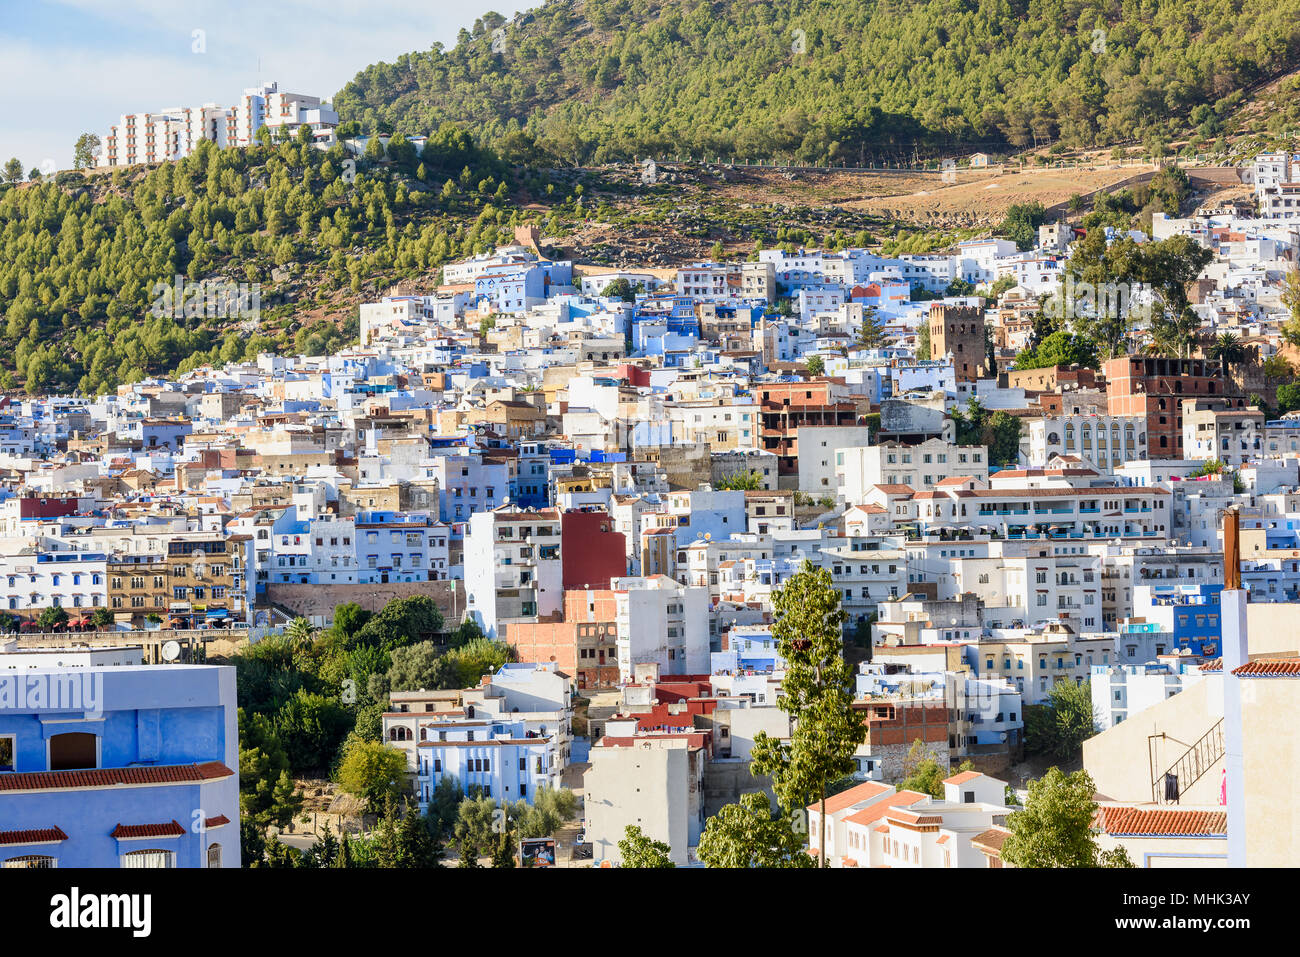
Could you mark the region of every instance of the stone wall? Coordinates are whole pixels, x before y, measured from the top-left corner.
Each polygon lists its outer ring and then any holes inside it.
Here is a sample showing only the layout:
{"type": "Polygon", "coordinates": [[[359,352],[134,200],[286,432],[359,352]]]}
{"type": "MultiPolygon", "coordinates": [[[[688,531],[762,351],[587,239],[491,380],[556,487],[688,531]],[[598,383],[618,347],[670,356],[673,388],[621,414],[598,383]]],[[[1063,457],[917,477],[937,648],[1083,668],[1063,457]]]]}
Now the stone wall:
{"type": "Polygon", "coordinates": [[[337,605],[352,602],[369,611],[378,612],[391,599],[423,595],[433,599],[441,611],[449,627],[455,627],[463,620],[466,608],[466,599],[463,582],[457,580],[402,583],[377,583],[348,585],[268,584],[267,595],[271,603],[296,615],[307,618],[315,625],[324,626],[332,622],[333,610],[337,605]]]}

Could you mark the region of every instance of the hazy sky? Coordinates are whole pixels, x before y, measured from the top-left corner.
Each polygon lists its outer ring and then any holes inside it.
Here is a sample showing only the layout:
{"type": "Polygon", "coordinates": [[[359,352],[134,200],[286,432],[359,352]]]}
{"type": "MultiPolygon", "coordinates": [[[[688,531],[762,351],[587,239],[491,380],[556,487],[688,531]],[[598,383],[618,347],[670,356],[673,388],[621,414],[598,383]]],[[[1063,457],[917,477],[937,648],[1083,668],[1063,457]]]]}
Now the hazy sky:
{"type": "Polygon", "coordinates": [[[538,0],[0,0],[0,164],[17,155],[26,171],[51,161],[60,169],[71,167],[73,144],[82,131],[104,136],[122,114],[212,102],[232,106],[244,90],[260,81],[279,81],[280,89],[330,98],[364,66],[441,42],[451,47],[458,31],[492,9],[508,17],[541,4],[538,0]]]}

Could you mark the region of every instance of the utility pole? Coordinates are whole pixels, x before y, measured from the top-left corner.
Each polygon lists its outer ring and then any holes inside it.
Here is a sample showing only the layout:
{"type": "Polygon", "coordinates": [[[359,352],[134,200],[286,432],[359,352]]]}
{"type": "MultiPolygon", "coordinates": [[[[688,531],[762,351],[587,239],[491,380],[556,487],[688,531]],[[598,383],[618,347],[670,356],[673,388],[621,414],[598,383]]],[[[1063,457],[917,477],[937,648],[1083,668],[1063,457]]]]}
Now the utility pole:
{"type": "Polygon", "coordinates": [[[1223,701],[1225,737],[1225,765],[1227,800],[1228,867],[1246,867],[1245,801],[1241,679],[1232,672],[1249,661],[1247,633],[1247,592],[1242,588],[1240,565],[1239,512],[1235,506],[1223,512],[1224,572],[1224,588],[1221,594],[1223,701]]]}

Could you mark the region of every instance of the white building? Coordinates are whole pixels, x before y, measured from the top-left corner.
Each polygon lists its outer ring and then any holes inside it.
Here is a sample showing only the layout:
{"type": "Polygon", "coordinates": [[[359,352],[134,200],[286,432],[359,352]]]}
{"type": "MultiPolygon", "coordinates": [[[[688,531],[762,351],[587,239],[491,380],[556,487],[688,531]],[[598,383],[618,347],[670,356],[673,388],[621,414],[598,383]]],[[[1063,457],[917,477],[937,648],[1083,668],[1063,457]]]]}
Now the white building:
{"type": "Polygon", "coordinates": [[[1102,415],[1060,415],[1028,420],[1020,451],[1029,467],[1046,467],[1054,456],[1075,456],[1101,473],[1109,473],[1131,459],[1147,460],[1146,419],[1142,416],[1102,415]],[[1121,435],[1125,441],[1131,440],[1132,444],[1120,445],[1121,435]]]}
{"type": "Polygon", "coordinates": [[[838,494],[841,500],[854,504],[865,501],[871,487],[879,485],[905,485],[917,491],[929,489],[948,479],[959,477],[972,477],[983,483],[988,480],[988,458],[986,446],[959,446],[935,437],[915,445],[887,442],[877,445],[849,447],[838,449],[835,454],[835,468],[838,494]]]}
{"type": "Polygon", "coordinates": [[[681,585],[662,575],[642,578],[616,578],[610,582],[617,599],[617,651],[621,682],[632,681],[637,665],[658,664],[660,674],[708,674],[710,669],[709,617],[709,591],[707,587],[681,585]]]}
{"type": "Polygon", "coordinates": [[[1093,665],[1090,681],[1095,727],[1099,733],[1180,692],[1203,678],[1200,668],[1201,659],[1197,658],[1190,662],[1177,661],[1177,656],[1167,656],[1160,661],[1141,664],[1093,665]]]}
{"type": "Polygon", "coordinates": [[[645,837],[669,845],[671,860],[679,866],[694,862],[694,852],[704,827],[703,778],[706,761],[705,732],[693,734],[659,734],[617,738],[607,735],[589,752],[590,767],[583,778],[585,829],[597,866],[607,861],[616,866],[622,860],[617,843],[624,838],[628,825],[638,826],[645,837]]]}
{"type": "Polygon", "coordinates": [[[560,513],[554,510],[520,511],[503,508],[493,511],[476,512],[470,518],[464,549],[465,584],[469,613],[489,637],[497,637],[504,622],[515,620],[535,620],[540,617],[562,614],[563,604],[562,570],[560,553],[561,533],[560,513]]]}
{"type": "Polygon", "coordinates": [[[275,82],[245,90],[239,105],[229,109],[210,102],[196,107],[170,107],[152,112],[124,114],[104,139],[98,165],[112,167],[177,160],[192,154],[205,139],[220,147],[254,145],[258,130],[263,126],[293,134],[304,124],[313,131],[313,141],[322,146],[332,145],[338,114],[318,97],[280,92],[275,82]]]}

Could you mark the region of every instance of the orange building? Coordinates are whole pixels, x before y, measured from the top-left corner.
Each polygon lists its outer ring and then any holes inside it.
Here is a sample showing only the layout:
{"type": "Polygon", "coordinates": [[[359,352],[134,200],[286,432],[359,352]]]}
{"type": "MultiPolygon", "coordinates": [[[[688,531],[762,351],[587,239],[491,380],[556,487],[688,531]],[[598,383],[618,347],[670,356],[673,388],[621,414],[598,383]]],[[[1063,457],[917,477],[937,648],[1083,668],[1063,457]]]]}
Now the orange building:
{"type": "Polygon", "coordinates": [[[617,686],[619,679],[617,655],[617,600],[614,591],[593,589],[572,589],[565,592],[563,621],[506,622],[504,640],[516,649],[520,660],[526,662],[555,662],[560,670],[572,675],[579,689],[609,688],[617,686]]]}

